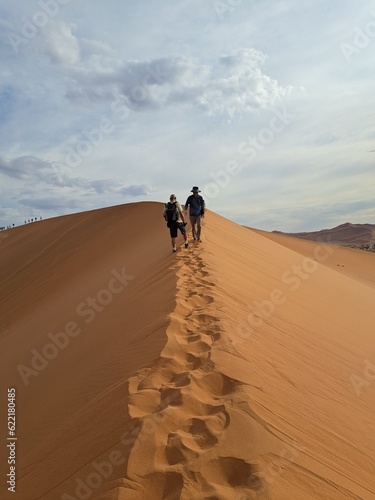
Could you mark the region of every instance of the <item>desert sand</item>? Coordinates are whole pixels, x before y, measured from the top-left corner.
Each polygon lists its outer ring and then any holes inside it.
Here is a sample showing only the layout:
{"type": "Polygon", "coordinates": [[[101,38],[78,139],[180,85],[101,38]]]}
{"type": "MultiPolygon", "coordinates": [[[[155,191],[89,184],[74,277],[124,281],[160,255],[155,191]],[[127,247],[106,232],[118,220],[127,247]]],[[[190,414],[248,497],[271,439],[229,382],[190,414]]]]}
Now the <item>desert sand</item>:
{"type": "Polygon", "coordinates": [[[375,242],[375,224],[353,224],[347,222],[333,228],[310,232],[294,233],[284,233],[276,232],[280,234],[308,240],[318,242],[322,240],[328,242],[328,241],[337,245],[352,246],[357,247],[366,244],[373,245],[375,242]]]}
{"type": "Polygon", "coordinates": [[[204,220],[203,240],[173,254],[160,203],[139,203],[119,206],[45,220],[9,230],[0,243],[1,436],[1,498],[29,500],[85,499],[106,500],[244,500],[375,499],[375,339],[375,254],[251,230],[208,211],[204,220]],[[16,493],[7,492],[8,454],[7,387],[16,389],[16,493]]]}

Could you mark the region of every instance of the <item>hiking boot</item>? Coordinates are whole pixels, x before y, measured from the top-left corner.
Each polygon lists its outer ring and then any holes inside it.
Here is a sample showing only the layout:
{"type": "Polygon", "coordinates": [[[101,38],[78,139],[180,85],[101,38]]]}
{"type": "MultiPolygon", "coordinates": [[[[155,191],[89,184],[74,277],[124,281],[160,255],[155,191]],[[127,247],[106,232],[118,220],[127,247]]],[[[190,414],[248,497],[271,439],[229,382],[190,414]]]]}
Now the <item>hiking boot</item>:
{"type": "Polygon", "coordinates": [[[185,242],[185,248],[188,249],[189,247],[189,243],[187,242],[185,242]]]}
{"type": "Polygon", "coordinates": [[[177,252],[177,248],[173,248],[173,253],[177,252]]]}

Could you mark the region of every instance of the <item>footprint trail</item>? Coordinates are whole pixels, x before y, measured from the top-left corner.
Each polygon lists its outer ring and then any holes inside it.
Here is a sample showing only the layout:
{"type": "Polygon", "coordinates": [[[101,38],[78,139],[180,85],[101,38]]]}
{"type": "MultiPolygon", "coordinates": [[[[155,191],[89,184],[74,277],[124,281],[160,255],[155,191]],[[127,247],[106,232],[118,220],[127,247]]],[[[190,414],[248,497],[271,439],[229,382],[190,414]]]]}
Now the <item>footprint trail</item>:
{"type": "MultiPolygon", "coordinates": [[[[141,428],[130,455],[128,466],[128,481],[134,484],[131,498],[135,500],[190,499],[219,498],[214,485],[208,483],[199,470],[221,468],[221,461],[210,457],[208,453],[218,445],[230,423],[230,416],[227,407],[240,382],[229,378],[218,370],[211,358],[212,349],[226,342],[227,334],[222,329],[215,312],[221,304],[215,294],[215,284],[205,264],[201,249],[194,247],[188,251],[182,251],[176,256],[177,292],[177,305],[167,330],[167,343],[155,364],[140,371],[129,380],[129,412],[141,428]],[[165,487],[156,489],[153,480],[156,476],[165,487]]],[[[254,483],[258,487],[249,486],[248,475],[244,482],[242,491],[249,491],[250,495],[259,488],[261,480],[255,475],[254,483]]],[[[250,470],[251,466],[244,462],[241,466],[250,470]]],[[[224,458],[235,462],[235,458],[228,457],[224,458]]],[[[228,480],[228,487],[233,487],[228,480]]]]}

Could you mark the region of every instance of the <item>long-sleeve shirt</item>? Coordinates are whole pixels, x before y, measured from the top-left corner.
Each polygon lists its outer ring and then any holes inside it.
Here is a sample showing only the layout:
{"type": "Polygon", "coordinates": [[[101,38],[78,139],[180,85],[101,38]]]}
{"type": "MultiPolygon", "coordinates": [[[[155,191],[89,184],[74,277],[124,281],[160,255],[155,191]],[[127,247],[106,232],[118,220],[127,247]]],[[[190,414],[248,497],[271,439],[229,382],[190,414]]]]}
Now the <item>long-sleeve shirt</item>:
{"type": "Polygon", "coordinates": [[[196,198],[192,193],[187,199],[185,205],[185,210],[187,210],[189,205],[190,207],[189,215],[192,216],[196,216],[203,215],[204,213],[205,207],[205,203],[202,197],[203,196],[198,195],[196,198]]]}

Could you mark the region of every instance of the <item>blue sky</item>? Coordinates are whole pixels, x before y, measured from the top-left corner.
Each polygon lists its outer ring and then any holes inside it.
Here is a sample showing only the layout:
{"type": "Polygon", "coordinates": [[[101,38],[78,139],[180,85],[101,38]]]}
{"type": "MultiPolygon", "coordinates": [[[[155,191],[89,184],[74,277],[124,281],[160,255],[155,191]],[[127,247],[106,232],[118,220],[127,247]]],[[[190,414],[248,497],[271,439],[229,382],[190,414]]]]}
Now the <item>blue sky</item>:
{"type": "Polygon", "coordinates": [[[173,191],[183,203],[193,185],[199,185],[209,208],[237,222],[266,230],[306,231],[330,227],[346,222],[373,223],[375,218],[374,170],[375,148],[374,94],[375,8],[370,0],[175,0],[131,2],[127,0],[20,0],[13,2],[0,1],[0,225],[21,224],[32,217],[45,218],[134,201],[166,201],[173,191]]]}

